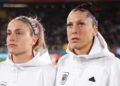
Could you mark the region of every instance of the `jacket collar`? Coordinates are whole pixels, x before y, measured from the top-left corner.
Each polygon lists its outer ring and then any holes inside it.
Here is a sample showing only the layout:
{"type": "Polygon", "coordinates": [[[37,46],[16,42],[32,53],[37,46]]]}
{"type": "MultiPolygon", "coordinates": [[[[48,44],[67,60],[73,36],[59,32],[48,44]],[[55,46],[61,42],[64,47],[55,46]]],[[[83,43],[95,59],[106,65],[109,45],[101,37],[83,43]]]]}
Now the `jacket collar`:
{"type": "Polygon", "coordinates": [[[104,57],[109,55],[110,56],[114,56],[108,49],[107,43],[106,42],[100,33],[98,32],[95,37],[93,45],[89,53],[90,54],[84,55],[77,55],[73,53],[73,52],[69,50],[69,44],[67,49],[66,52],[70,54],[74,57],[87,59],[91,59],[95,58],[104,57]]]}
{"type": "Polygon", "coordinates": [[[6,58],[6,62],[10,64],[19,66],[24,67],[31,67],[43,65],[48,64],[52,64],[52,62],[49,54],[47,49],[43,50],[42,52],[38,52],[31,60],[25,63],[21,64],[14,64],[11,58],[11,56],[9,53],[7,60],[6,58]]]}

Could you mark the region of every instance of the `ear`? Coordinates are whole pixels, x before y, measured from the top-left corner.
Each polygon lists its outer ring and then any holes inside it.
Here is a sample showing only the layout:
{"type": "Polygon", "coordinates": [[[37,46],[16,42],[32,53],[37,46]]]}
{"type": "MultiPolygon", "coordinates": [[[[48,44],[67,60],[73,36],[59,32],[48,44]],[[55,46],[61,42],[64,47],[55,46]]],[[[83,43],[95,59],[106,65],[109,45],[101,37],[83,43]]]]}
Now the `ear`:
{"type": "Polygon", "coordinates": [[[36,45],[38,41],[38,37],[37,36],[33,36],[33,45],[35,46],[36,45]]]}
{"type": "Polygon", "coordinates": [[[93,33],[94,37],[96,35],[98,31],[98,27],[95,25],[94,24],[93,31],[94,29],[93,33]]]}

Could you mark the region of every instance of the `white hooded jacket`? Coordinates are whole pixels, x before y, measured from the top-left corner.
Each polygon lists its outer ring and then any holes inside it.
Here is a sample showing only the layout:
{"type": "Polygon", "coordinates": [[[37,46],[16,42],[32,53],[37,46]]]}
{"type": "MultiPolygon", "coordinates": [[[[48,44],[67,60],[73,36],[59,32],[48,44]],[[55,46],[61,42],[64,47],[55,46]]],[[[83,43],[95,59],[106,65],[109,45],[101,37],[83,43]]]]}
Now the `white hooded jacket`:
{"type": "Polygon", "coordinates": [[[41,53],[38,53],[35,57],[26,63],[22,64],[14,64],[10,58],[9,56],[6,60],[6,61],[0,63],[0,86],[54,86],[55,82],[55,78],[56,72],[55,68],[51,65],[50,64],[51,62],[50,57],[47,50],[41,53]]]}
{"type": "Polygon", "coordinates": [[[102,34],[98,33],[97,34],[95,37],[93,45],[88,55],[76,55],[73,53],[68,49],[67,50],[68,54],[65,55],[59,60],[58,65],[58,70],[56,80],[56,86],[120,86],[120,60],[113,55],[108,49],[107,45],[105,41],[101,35],[102,34]]]}

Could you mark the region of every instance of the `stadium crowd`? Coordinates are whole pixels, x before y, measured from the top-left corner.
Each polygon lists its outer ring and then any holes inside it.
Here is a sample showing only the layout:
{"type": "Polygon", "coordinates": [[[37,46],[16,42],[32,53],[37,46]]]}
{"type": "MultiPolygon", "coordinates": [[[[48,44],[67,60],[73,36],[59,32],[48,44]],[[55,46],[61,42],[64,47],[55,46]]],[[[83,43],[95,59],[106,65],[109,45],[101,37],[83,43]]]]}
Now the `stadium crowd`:
{"type": "MultiPolygon", "coordinates": [[[[6,29],[8,21],[15,17],[19,15],[36,16],[37,14],[37,16],[43,24],[45,28],[45,37],[47,45],[51,54],[55,54],[57,53],[62,55],[65,54],[65,50],[67,45],[66,30],[66,23],[65,25],[67,15],[69,11],[69,9],[73,8],[77,3],[73,4],[61,4],[63,3],[56,4],[52,4],[48,3],[50,4],[35,4],[35,6],[31,6],[31,8],[27,7],[29,8],[5,8],[1,7],[0,10],[1,15],[0,16],[0,26],[1,24],[0,31],[0,53],[5,53],[7,52],[6,47],[6,39],[5,41],[6,35],[6,29]]],[[[109,46],[109,49],[119,57],[120,57],[120,34],[119,36],[120,30],[120,10],[118,6],[111,7],[112,5],[112,3],[108,3],[108,7],[104,7],[104,6],[106,3],[99,6],[94,8],[96,9],[93,10],[97,11],[97,13],[96,15],[99,21],[100,21],[99,24],[100,26],[99,30],[105,38],[109,46]],[[100,14],[100,18],[99,16],[100,14]]]]}

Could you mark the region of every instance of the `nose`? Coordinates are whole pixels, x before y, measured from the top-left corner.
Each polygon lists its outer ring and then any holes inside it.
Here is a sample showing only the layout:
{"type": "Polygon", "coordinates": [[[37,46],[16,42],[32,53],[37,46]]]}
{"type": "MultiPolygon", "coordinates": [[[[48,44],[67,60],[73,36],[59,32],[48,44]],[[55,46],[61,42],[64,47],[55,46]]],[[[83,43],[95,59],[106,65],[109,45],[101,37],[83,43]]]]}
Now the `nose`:
{"type": "Polygon", "coordinates": [[[73,25],[72,30],[72,34],[77,34],[78,30],[78,26],[77,25],[73,25]]]}
{"type": "Polygon", "coordinates": [[[8,41],[15,41],[16,39],[15,33],[14,35],[13,33],[7,36],[8,41]]]}

